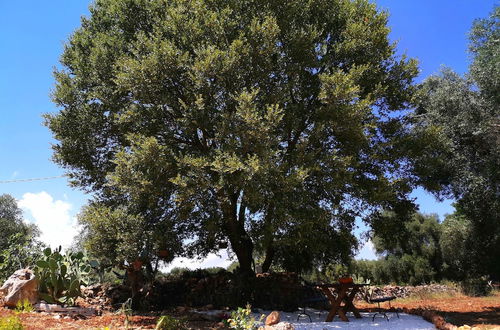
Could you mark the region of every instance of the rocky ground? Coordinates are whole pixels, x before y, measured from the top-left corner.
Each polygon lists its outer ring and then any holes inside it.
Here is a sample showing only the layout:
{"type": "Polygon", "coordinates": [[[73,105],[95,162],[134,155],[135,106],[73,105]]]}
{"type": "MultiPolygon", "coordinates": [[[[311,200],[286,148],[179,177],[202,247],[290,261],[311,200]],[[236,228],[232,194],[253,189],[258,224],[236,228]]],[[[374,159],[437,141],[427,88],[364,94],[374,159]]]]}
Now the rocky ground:
{"type": "MultiPolygon", "coordinates": [[[[442,316],[446,322],[456,325],[476,326],[482,329],[500,329],[500,292],[487,297],[466,297],[459,294],[454,296],[437,294],[418,297],[400,298],[392,302],[392,306],[403,309],[407,312],[419,314],[432,312],[442,316]]],[[[17,314],[26,329],[102,329],[106,327],[113,329],[125,329],[126,317],[123,313],[110,311],[106,308],[102,308],[101,315],[90,317],[67,317],[52,313],[40,313],[34,312],[17,314]]],[[[224,329],[218,322],[205,320],[195,315],[190,308],[179,307],[157,312],[144,313],[128,317],[129,328],[138,329],[153,329],[160,315],[170,315],[180,319],[185,319],[189,329],[224,329]]],[[[359,301],[355,304],[364,311],[373,311],[375,306],[359,301]]],[[[16,315],[14,311],[4,308],[0,308],[0,317],[8,315],[16,315]]]]}
{"type": "MultiPolygon", "coordinates": [[[[228,274],[207,277],[183,279],[173,283],[161,283],[149,292],[144,292],[145,300],[149,305],[144,308],[152,312],[128,316],[121,308],[123,303],[130,296],[130,292],[126,287],[118,285],[98,285],[82,288],[83,297],[76,301],[81,308],[90,308],[95,310],[95,314],[85,316],[81,315],[56,312],[31,312],[17,313],[0,305],[0,317],[15,316],[21,320],[26,329],[102,329],[108,327],[112,329],[132,328],[139,329],[154,328],[159,316],[168,315],[184,320],[189,329],[219,329],[223,328],[218,319],[206,320],[192,308],[181,306],[189,302],[199,310],[224,309],[229,313],[229,307],[222,302],[231,302],[226,284],[234,287],[238,286],[228,274]],[[202,302],[211,302],[202,307],[202,302]]],[[[365,294],[372,291],[372,296],[397,296],[391,306],[403,309],[408,313],[418,315],[449,328],[462,325],[479,326],[487,329],[500,328],[500,291],[488,297],[468,297],[461,294],[457,288],[443,285],[433,284],[413,287],[409,286],[387,286],[366,288],[365,294]]],[[[297,294],[304,291],[297,277],[292,274],[265,274],[258,277],[255,283],[257,293],[254,297],[257,302],[254,307],[260,307],[268,310],[293,311],[297,294]]],[[[358,294],[356,305],[366,312],[373,311],[376,305],[365,303],[363,294],[358,294]]]]}
{"type": "MultiPolygon", "coordinates": [[[[454,295],[446,294],[442,294],[416,295],[405,298],[397,299],[391,302],[392,306],[407,312],[413,312],[421,315],[427,311],[442,316],[446,322],[456,326],[460,326],[465,325],[478,327],[482,329],[493,329],[500,330],[500,291],[498,291],[487,297],[468,297],[458,293],[454,295]]],[[[373,309],[374,305],[359,301],[356,305],[363,309],[373,309]]],[[[388,307],[386,302],[382,307],[388,307]]]]}

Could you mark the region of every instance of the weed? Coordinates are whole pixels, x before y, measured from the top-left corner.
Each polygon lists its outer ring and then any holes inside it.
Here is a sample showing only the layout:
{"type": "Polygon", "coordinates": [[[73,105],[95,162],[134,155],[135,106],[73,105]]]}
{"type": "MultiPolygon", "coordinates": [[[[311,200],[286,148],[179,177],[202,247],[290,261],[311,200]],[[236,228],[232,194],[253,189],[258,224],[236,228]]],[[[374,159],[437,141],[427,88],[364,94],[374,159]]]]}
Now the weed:
{"type": "Polygon", "coordinates": [[[419,291],[412,295],[408,297],[404,298],[400,298],[399,297],[398,302],[412,302],[426,300],[437,300],[448,299],[456,297],[460,297],[464,295],[458,292],[433,292],[422,290],[423,291],[419,291]]]}
{"type": "Polygon", "coordinates": [[[125,329],[129,329],[129,317],[132,316],[132,307],[131,309],[132,304],[132,300],[133,299],[129,298],[122,304],[120,311],[125,317],[124,325],[125,329]]]}
{"type": "Polygon", "coordinates": [[[0,330],[23,330],[24,328],[20,320],[17,316],[11,316],[7,317],[4,317],[0,318],[0,330]]]}
{"type": "Polygon", "coordinates": [[[178,330],[187,329],[187,327],[185,321],[183,320],[176,319],[168,315],[164,315],[159,318],[156,325],[156,330],[178,330]]]}
{"type": "Polygon", "coordinates": [[[246,308],[239,308],[235,311],[231,312],[231,317],[227,320],[228,324],[231,329],[242,330],[252,330],[256,328],[258,323],[266,316],[262,315],[258,321],[251,316],[251,306],[247,304],[246,308]]]}
{"type": "Polygon", "coordinates": [[[17,302],[15,310],[16,313],[29,312],[27,313],[34,311],[34,309],[31,303],[26,299],[24,299],[17,302]]]}

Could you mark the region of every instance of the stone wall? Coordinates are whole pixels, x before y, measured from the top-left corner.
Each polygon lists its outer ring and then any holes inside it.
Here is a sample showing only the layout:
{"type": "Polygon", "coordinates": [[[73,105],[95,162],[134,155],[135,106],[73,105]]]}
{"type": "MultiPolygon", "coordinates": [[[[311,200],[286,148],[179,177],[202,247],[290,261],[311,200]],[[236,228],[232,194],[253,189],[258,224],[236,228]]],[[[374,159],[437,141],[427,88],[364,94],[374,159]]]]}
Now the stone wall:
{"type": "MultiPolygon", "coordinates": [[[[444,285],[436,284],[428,284],[430,285],[410,286],[392,286],[390,285],[378,287],[371,287],[373,290],[373,297],[382,296],[395,296],[398,298],[421,297],[425,297],[431,295],[435,295],[446,294],[455,295],[459,293],[459,291],[457,288],[444,285]]],[[[357,299],[363,299],[362,295],[358,295],[357,299]]]]}
{"type": "MultiPolygon", "coordinates": [[[[248,302],[242,295],[243,284],[237,275],[223,271],[216,274],[192,276],[155,282],[152,287],[144,289],[143,296],[144,308],[152,310],[160,310],[177,306],[183,306],[200,307],[210,305],[214,308],[218,308],[243,306],[247,303],[251,303],[252,307],[256,307],[268,310],[295,311],[299,307],[303,307],[305,301],[309,301],[308,306],[316,308],[327,308],[324,301],[314,301],[322,294],[313,288],[303,286],[299,277],[294,273],[271,273],[257,274],[251,284],[253,291],[248,302]]],[[[383,296],[395,296],[399,298],[406,298],[414,296],[427,297],[434,294],[448,294],[453,295],[458,293],[457,289],[442,285],[433,284],[418,286],[394,286],[372,287],[373,291],[372,297],[383,296]]],[[[88,303],[95,302],[116,308],[130,296],[130,290],[123,286],[94,286],[83,291],[88,303]]],[[[364,295],[358,292],[357,299],[365,299],[364,295]]]]}

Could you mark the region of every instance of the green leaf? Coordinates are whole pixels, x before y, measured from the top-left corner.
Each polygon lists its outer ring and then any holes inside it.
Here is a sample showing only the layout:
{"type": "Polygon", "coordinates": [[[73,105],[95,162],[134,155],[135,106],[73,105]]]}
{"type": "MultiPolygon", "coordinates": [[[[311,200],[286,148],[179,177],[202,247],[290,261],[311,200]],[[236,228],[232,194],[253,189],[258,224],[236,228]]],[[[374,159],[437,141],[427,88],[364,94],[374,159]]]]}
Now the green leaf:
{"type": "Polygon", "coordinates": [[[52,271],[55,271],[57,268],[57,264],[56,260],[51,258],[50,260],[49,258],[49,266],[52,271]]]}
{"type": "Polygon", "coordinates": [[[37,261],[36,265],[41,268],[49,268],[49,263],[43,260],[38,260],[40,261],[37,261]]]}
{"type": "Polygon", "coordinates": [[[50,253],[52,253],[51,248],[47,248],[43,250],[44,255],[48,257],[52,254],[50,253]]]}
{"type": "Polygon", "coordinates": [[[72,291],[76,291],[78,290],[79,292],[80,282],[81,281],[75,280],[74,280],[71,284],[69,290],[72,291]]]}
{"type": "Polygon", "coordinates": [[[65,288],[64,282],[63,278],[59,277],[58,278],[57,283],[57,287],[58,291],[60,290],[64,290],[65,288]]]}
{"type": "Polygon", "coordinates": [[[67,273],[68,268],[67,267],[65,264],[62,264],[60,268],[60,272],[62,277],[64,278],[67,273]]]}
{"type": "Polygon", "coordinates": [[[53,304],[51,303],[56,303],[55,299],[51,296],[45,293],[39,293],[40,298],[48,303],[53,304]]]}
{"type": "Polygon", "coordinates": [[[58,280],[56,275],[52,274],[50,277],[51,284],[55,294],[57,294],[58,288],[58,280]]]}
{"type": "Polygon", "coordinates": [[[54,257],[56,261],[61,261],[63,260],[63,256],[58,252],[55,252],[53,256],[54,257]]]}

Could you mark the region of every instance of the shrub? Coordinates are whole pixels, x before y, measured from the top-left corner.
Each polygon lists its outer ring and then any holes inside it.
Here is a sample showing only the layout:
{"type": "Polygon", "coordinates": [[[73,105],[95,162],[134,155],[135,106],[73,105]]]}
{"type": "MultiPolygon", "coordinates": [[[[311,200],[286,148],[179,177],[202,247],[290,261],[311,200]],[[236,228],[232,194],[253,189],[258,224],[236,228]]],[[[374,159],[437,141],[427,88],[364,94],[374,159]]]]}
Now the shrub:
{"type": "Polygon", "coordinates": [[[19,318],[15,316],[11,316],[7,317],[1,317],[0,320],[0,330],[23,330],[24,328],[19,318]]]}
{"type": "Polygon", "coordinates": [[[156,330],[178,330],[187,329],[185,322],[186,321],[179,320],[167,315],[164,315],[159,318],[156,325],[156,330]]]}
{"type": "Polygon", "coordinates": [[[120,311],[121,314],[125,316],[124,321],[124,325],[125,329],[129,329],[129,325],[130,321],[129,319],[132,315],[133,314],[132,305],[132,298],[128,298],[122,305],[120,311]]]}
{"type": "Polygon", "coordinates": [[[490,294],[492,288],[488,285],[486,280],[483,278],[474,278],[470,279],[462,280],[461,285],[462,293],[468,296],[485,296],[490,294]]]}
{"type": "Polygon", "coordinates": [[[32,304],[26,299],[24,299],[17,302],[15,310],[16,313],[28,312],[32,312],[34,310],[32,304]]]}
{"type": "Polygon", "coordinates": [[[228,324],[231,329],[242,330],[252,330],[256,328],[258,323],[266,316],[262,315],[258,322],[254,317],[251,316],[251,306],[247,304],[246,308],[239,308],[235,311],[231,312],[231,317],[227,320],[228,324]]]}
{"type": "Polygon", "coordinates": [[[188,268],[180,267],[174,267],[166,276],[167,278],[178,279],[183,279],[196,278],[198,279],[205,278],[211,275],[227,272],[224,268],[218,267],[214,267],[202,269],[200,268],[193,270],[188,268]]]}

